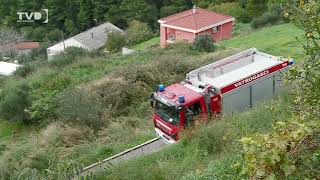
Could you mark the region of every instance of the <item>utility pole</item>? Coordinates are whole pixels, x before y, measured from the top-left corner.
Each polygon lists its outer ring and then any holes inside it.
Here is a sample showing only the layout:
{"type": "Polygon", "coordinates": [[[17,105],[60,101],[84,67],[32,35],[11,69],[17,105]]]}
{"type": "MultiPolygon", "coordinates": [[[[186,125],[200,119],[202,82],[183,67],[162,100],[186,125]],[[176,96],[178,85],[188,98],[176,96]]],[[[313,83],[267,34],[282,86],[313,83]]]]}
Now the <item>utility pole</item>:
{"type": "Polygon", "coordinates": [[[63,31],[61,31],[62,38],[64,49],[65,52],[66,46],[65,48],[64,35],[63,31]]]}

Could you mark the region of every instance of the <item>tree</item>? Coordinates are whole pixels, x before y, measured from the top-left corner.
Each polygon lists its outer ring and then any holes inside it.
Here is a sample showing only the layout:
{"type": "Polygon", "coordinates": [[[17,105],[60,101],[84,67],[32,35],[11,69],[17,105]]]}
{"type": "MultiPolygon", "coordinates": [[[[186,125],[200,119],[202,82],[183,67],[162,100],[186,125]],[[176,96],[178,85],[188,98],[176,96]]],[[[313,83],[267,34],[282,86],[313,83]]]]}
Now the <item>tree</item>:
{"type": "Polygon", "coordinates": [[[153,27],[158,26],[157,20],[158,15],[158,11],[155,5],[146,3],[144,0],[134,0],[136,1],[128,0],[123,0],[120,5],[120,7],[119,7],[123,16],[123,17],[127,24],[128,23],[134,20],[139,20],[139,21],[148,23],[149,25],[153,27]]]}
{"type": "Polygon", "coordinates": [[[56,28],[56,29],[51,30],[48,34],[47,32],[46,38],[48,42],[52,43],[57,42],[62,40],[62,34],[63,32],[56,28]]]}
{"type": "Polygon", "coordinates": [[[122,32],[114,31],[109,31],[111,32],[107,32],[107,37],[106,48],[108,51],[115,52],[119,51],[124,45],[125,47],[126,41],[124,34],[122,32]]]}
{"type": "Polygon", "coordinates": [[[319,20],[320,9],[319,0],[311,0],[307,2],[303,1],[295,2],[288,0],[286,2],[285,11],[284,15],[300,28],[305,31],[306,44],[303,46],[305,51],[305,58],[303,61],[302,66],[298,68],[296,67],[291,70],[291,78],[298,84],[294,90],[294,94],[296,94],[295,104],[297,109],[302,110],[302,114],[311,114],[320,117],[320,49],[320,18],[319,20]]]}
{"type": "Polygon", "coordinates": [[[109,3],[108,3],[104,0],[95,0],[94,3],[94,17],[97,21],[99,23],[103,23],[105,20],[105,16],[109,9],[109,3]]]}
{"type": "Polygon", "coordinates": [[[129,45],[132,45],[137,44],[141,42],[145,41],[151,38],[153,34],[147,24],[136,20],[134,20],[129,23],[129,27],[126,31],[126,38],[129,45]]]}
{"type": "Polygon", "coordinates": [[[25,39],[25,35],[24,33],[20,33],[16,31],[12,28],[0,28],[0,54],[1,58],[3,55],[6,56],[14,57],[17,53],[17,49],[16,48],[15,43],[23,41],[25,39]],[[2,46],[4,47],[1,47],[2,46]]]}
{"type": "Polygon", "coordinates": [[[64,24],[66,31],[69,35],[73,35],[77,33],[77,30],[73,21],[69,19],[66,19],[65,23],[64,24]]]}
{"type": "Polygon", "coordinates": [[[261,16],[268,8],[268,0],[247,0],[246,3],[246,9],[248,12],[251,18],[261,16]]]}
{"type": "Polygon", "coordinates": [[[4,28],[0,28],[0,45],[3,45],[8,43],[17,42],[23,41],[25,39],[25,35],[24,33],[20,33],[15,30],[12,28],[8,28],[2,27],[4,28]]]}
{"type": "Polygon", "coordinates": [[[31,101],[29,93],[30,88],[29,87],[27,83],[24,82],[12,85],[7,85],[7,86],[2,92],[1,90],[0,99],[0,116],[4,118],[5,119],[15,121],[24,121],[28,119],[26,115],[26,108],[27,108],[31,105],[31,101]]]}
{"type": "Polygon", "coordinates": [[[44,27],[40,26],[36,28],[32,31],[32,39],[35,41],[43,41],[46,35],[47,31],[44,27]]]}
{"type": "Polygon", "coordinates": [[[84,30],[85,30],[93,26],[94,26],[94,22],[93,11],[93,5],[91,0],[80,0],[80,8],[77,18],[78,16],[79,29],[84,30]]]}

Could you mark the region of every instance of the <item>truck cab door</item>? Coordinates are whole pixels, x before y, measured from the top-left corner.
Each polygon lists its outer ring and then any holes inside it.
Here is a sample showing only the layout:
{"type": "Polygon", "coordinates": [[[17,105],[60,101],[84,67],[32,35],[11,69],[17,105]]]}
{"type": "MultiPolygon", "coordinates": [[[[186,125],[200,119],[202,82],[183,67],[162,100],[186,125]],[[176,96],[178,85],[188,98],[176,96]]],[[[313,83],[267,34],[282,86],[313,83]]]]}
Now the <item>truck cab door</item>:
{"type": "Polygon", "coordinates": [[[222,103],[221,101],[222,99],[220,94],[215,94],[215,95],[211,97],[210,106],[212,114],[220,114],[221,112],[221,103],[222,103]]]}
{"type": "Polygon", "coordinates": [[[185,121],[184,126],[186,127],[192,125],[197,118],[204,116],[206,110],[205,107],[204,102],[200,101],[198,101],[190,105],[186,106],[185,111],[185,121]]]}

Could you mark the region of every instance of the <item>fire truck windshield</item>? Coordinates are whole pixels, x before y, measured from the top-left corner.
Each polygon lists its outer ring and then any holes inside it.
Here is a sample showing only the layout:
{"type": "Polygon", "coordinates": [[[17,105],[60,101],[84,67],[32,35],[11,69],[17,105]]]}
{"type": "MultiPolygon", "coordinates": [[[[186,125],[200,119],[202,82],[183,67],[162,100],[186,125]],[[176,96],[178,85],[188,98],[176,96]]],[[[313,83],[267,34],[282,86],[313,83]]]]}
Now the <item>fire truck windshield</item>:
{"type": "Polygon", "coordinates": [[[163,103],[158,100],[156,100],[155,105],[155,110],[156,114],[162,118],[162,120],[163,120],[172,124],[176,126],[179,124],[179,111],[173,106],[169,106],[163,103]]]}

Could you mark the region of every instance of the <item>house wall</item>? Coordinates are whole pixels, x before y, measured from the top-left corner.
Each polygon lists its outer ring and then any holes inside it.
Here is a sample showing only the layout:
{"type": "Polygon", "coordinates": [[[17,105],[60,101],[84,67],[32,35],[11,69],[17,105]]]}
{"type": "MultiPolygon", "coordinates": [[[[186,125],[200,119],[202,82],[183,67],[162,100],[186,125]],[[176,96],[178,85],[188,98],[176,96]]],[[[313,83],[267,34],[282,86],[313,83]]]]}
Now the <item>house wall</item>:
{"type": "Polygon", "coordinates": [[[204,34],[202,33],[207,33],[211,34],[215,42],[218,42],[222,40],[229,39],[231,38],[232,34],[232,29],[233,25],[231,24],[234,22],[231,22],[218,26],[218,31],[216,33],[212,33],[212,28],[206,30],[196,34],[197,35],[204,34]]]}
{"type": "Polygon", "coordinates": [[[204,33],[208,33],[211,34],[215,42],[218,42],[222,40],[229,39],[231,38],[232,34],[232,32],[233,22],[228,22],[228,23],[218,26],[218,31],[215,33],[212,32],[212,28],[211,28],[195,34],[193,33],[180,30],[176,29],[168,28],[161,25],[160,26],[160,43],[161,47],[164,47],[169,43],[165,40],[169,39],[169,35],[171,34],[175,34],[175,42],[182,41],[191,42],[189,43],[193,42],[196,36],[204,33]]]}
{"type": "Polygon", "coordinates": [[[165,47],[166,45],[166,40],[167,36],[166,38],[167,31],[166,33],[167,28],[160,25],[160,45],[161,47],[165,47]]]}
{"type": "Polygon", "coordinates": [[[176,33],[176,41],[181,41],[190,42],[190,43],[194,41],[195,36],[194,33],[184,31],[180,30],[176,30],[175,35],[176,33]]]}
{"type": "Polygon", "coordinates": [[[165,40],[168,40],[170,36],[170,34],[174,34],[175,36],[175,42],[184,41],[189,42],[193,42],[195,37],[194,33],[184,31],[160,26],[160,43],[161,47],[164,47],[169,43],[165,40]]]}

